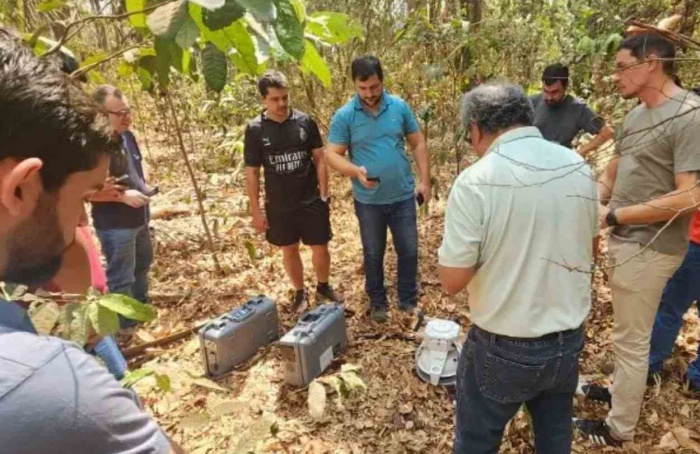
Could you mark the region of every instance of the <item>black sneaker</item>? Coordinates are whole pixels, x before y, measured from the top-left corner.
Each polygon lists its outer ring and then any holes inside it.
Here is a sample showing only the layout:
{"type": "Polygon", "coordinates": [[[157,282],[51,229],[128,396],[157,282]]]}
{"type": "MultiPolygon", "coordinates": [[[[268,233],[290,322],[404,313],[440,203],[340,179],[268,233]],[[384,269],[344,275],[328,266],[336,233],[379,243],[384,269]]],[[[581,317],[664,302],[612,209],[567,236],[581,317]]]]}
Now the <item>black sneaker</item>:
{"type": "Polygon", "coordinates": [[[318,284],[316,290],[316,295],[317,301],[322,302],[333,302],[341,304],[344,302],[344,298],[336,291],[332,287],[326,283],[327,284],[318,284]]]}
{"type": "Polygon", "coordinates": [[[300,290],[296,290],[292,291],[291,306],[292,311],[299,313],[306,311],[308,309],[309,303],[308,294],[305,289],[300,290]]]}
{"type": "Polygon", "coordinates": [[[622,442],[614,438],[612,435],[609,427],[605,421],[599,420],[580,419],[574,418],[573,423],[575,428],[591,442],[597,445],[601,446],[622,447],[622,442]]]}
{"type": "Polygon", "coordinates": [[[371,309],[370,317],[374,322],[379,323],[384,323],[388,320],[388,316],[386,308],[382,307],[374,306],[371,309]]]}
{"type": "Polygon", "coordinates": [[[576,394],[583,396],[589,399],[605,403],[612,407],[612,400],[610,392],[607,387],[603,387],[598,385],[590,384],[582,384],[576,389],[576,394]]]}
{"type": "Polygon", "coordinates": [[[417,304],[415,303],[409,304],[405,304],[399,303],[398,308],[402,311],[410,315],[412,315],[415,311],[416,313],[417,304]]]}

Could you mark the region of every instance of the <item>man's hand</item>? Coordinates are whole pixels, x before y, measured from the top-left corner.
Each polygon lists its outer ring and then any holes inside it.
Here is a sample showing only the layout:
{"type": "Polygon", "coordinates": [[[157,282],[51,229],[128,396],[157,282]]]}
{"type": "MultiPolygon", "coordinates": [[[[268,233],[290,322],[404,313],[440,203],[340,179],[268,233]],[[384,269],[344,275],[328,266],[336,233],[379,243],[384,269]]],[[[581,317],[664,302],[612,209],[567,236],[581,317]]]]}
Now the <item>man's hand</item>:
{"type": "Polygon", "coordinates": [[[416,195],[421,194],[422,194],[423,198],[423,202],[424,204],[430,201],[431,199],[431,185],[428,181],[427,185],[426,183],[421,183],[417,186],[416,191],[416,195]]]}
{"type": "Polygon", "coordinates": [[[262,210],[258,210],[253,212],[253,226],[257,233],[263,233],[267,230],[268,226],[266,217],[262,210]]]}
{"type": "Polygon", "coordinates": [[[363,166],[358,166],[355,177],[365,187],[369,189],[376,187],[380,183],[373,181],[367,180],[367,169],[363,166]]]}
{"type": "Polygon", "coordinates": [[[606,206],[601,204],[600,206],[599,204],[599,217],[600,229],[602,230],[609,227],[611,227],[607,225],[606,219],[608,214],[610,210],[611,209],[606,206]]]}
{"type": "Polygon", "coordinates": [[[133,208],[140,208],[148,204],[150,200],[147,196],[143,194],[139,191],[134,189],[131,189],[124,191],[119,200],[120,202],[125,204],[133,208]]]}

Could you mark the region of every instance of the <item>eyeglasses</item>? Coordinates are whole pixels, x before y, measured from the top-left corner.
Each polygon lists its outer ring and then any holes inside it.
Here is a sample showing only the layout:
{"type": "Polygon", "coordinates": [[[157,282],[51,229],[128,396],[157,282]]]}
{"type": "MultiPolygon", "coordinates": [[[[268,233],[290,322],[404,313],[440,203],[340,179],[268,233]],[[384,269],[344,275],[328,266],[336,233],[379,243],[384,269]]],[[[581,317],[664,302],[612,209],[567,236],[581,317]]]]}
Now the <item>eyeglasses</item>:
{"type": "Polygon", "coordinates": [[[131,113],[131,109],[132,108],[128,107],[117,111],[114,111],[106,110],[107,113],[120,117],[123,117],[130,114],[131,113]]]}

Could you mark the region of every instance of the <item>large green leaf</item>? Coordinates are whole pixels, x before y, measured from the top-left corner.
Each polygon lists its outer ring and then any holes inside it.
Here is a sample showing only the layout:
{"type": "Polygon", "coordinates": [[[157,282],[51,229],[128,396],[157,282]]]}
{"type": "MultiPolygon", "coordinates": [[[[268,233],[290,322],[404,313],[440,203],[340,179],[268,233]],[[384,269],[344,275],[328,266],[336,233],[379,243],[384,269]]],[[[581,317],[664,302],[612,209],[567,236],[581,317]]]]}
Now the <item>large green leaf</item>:
{"type": "Polygon", "coordinates": [[[165,87],[169,85],[169,76],[173,50],[171,49],[174,47],[173,42],[162,38],[156,37],[154,42],[156,53],[156,71],[160,85],[160,86],[165,87]]]}
{"type": "Polygon", "coordinates": [[[88,315],[93,327],[97,333],[103,336],[110,335],[119,331],[120,327],[118,315],[113,311],[93,302],[88,305],[88,315]]]}
{"type": "Polygon", "coordinates": [[[124,388],[128,388],[134,385],[145,378],[151,376],[155,373],[152,369],[140,368],[141,369],[131,370],[126,372],[124,377],[121,379],[120,383],[124,388]]]}
{"type": "Polygon", "coordinates": [[[275,22],[274,27],[275,32],[281,45],[286,52],[297,59],[301,59],[304,53],[305,48],[303,27],[294,8],[289,0],[275,0],[278,16],[275,22]]]}
{"type": "Polygon", "coordinates": [[[172,46],[172,60],[171,64],[177,71],[184,75],[189,75],[191,71],[191,54],[189,50],[180,48],[179,46],[172,46]]]}
{"type": "Polygon", "coordinates": [[[183,0],[177,1],[165,4],[159,7],[150,14],[147,19],[147,23],[150,30],[158,37],[166,39],[174,39],[182,26],[187,16],[187,3],[183,0]]]}
{"type": "Polygon", "coordinates": [[[318,52],[313,44],[308,40],[306,40],[305,46],[306,48],[301,63],[301,67],[302,71],[312,73],[323,83],[326,88],[330,88],[332,81],[331,73],[325,61],[318,52]]]}
{"type": "Polygon", "coordinates": [[[202,52],[202,58],[203,74],[206,82],[209,87],[217,92],[222,90],[226,84],[227,72],[227,58],[216,46],[208,42],[202,52]]]}
{"type": "Polygon", "coordinates": [[[177,45],[184,49],[188,49],[192,47],[195,43],[200,34],[200,30],[195,22],[191,17],[187,16],[184,21],[175,38],[177,45]]]}
{"type": "Polygon", "coordinates": [[[263,22],[271,22],[275,20],[276,16],[276,9],[273,0],[235,0],[257,19],[263,22]]]}
{"type": "MultiPolygon", "coordinates": [[[[131,13],[144,10],[146,7],[147,0],[126,0],[125,3],[127,13],[131,13]]],[[[138,14],[134,14],[129,16],[129,21],[131,25],[137,28],[147,28],[147,19],[145,13],[140,13],[138,14]]]]}
{"type": "Polygon", "coordinates": [[[61,311],[55,302],[50,302],[46,303],[40,303],[34,311],[30,311],[30,318],[37,332],[43,335],[49,335],[52,331],[59,319],[61,311]]]}
{"type": "Polygon", "coordinates": [[[226,0],[226,3],[220,8],[213,11],[203,11],[203,22],[210,30],[214,31],[219,30],[228,26],[235,21],[243,17],[245,13],[245,9],[234,0],[226,0]]]}
{"type": "Polygon", "coordinates": [[[362,27],[350,19],[348,15],[340,13],[325,11],[320,11],[307,16],[306,31],[329,44],[338,44],[346,42],[353,38],[357,38],[362,37],[363,31],[362,27]]]}
{"type": "Polygon", "coordinates": [[[296,13],[298,20],[303,23],[306,19],[306,9],[304,4],[302,0],[290,0],[290,2],[294,8],[294,9],[296,13]]]}
{"type": "Polygon", "coordinates": [[[257,57],[255,44],[251,36],[243,22],[237,21],[230,26],[223,30],[228,40],[233,44],[235,51],[231,56],[232,61],[239,70],[251,75],[257,75],[259,63],[257,57]]]}
{"type": "Polygon", "coordinates": [[[151,305],[141,303],[134,299],[125,295],[117,294],[108,294],[101,297],[97,303],[127,318],[143,322],[148,322],[152,320],[156,317],[156,313],[154,309],[151,305]]]}

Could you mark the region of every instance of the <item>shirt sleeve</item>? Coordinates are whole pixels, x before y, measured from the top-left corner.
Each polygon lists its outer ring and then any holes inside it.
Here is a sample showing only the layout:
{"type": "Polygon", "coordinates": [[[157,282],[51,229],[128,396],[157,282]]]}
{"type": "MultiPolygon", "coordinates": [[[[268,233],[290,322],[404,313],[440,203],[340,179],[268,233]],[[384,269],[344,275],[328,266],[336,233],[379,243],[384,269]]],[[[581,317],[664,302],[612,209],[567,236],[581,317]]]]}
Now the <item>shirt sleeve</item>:
{"type": "Polygon", "coordinates": [[[38,369],[14,391],[10,397],[3,400],[3,405],[12,411],[14,418],[4,426],[10,439],[0,437],[18,447],[18,452],[83,452],[87,449],[91,452],[107,454],[134,453],[168,454],[171,450],[168,438],[153,420],[139,408],[130,391],[123,388],[105,368],[97,363],[95,359],[76,347],[64,344],[56,356],[38,369]]]}
{"type": "Polygon", "coordinates": [[[582,130],[588,133],[596,135],[601,131],[605,123],[603,119],[599,116],[586,104],[582,103],[581,106],[581,114],[580,114],[578,127],[582,130]]]}
{"type": "Polygon", "coordinates": [[[250,125],[246,126],[244,137],[244,159],[246,166],[253,167],[260,167],[263,163],[262,152],[258,136],[250,125]]]}
{"type": "Polygon", "coordinates": [[[329,143],[340,145],[350,146],[350,136],[349,123],[342,110],[338,110],[334,115],[331,121],[328,138],[329,143]]]}
{"type": "Polygon", "coordinates": [[[308,131],[309,135],[308,139],[310,146],[312,150],[324,147],[319,128],[316,122],[313,118],[309,117],[308,122],[308,131]]]}
{"type": "Polygon", "coordinates": [[[672,142],[674,157],[674,173],[689,172],[693,172],[700,171],[700,153],[697,146],[700,142],[700,105],[697,103],[692,103],[688,108],[693,111],[685,114],[681,113],[674,120],[675,125],[672,138],[672,142]]]}
{"type": "Polygon", "coordinates": [[[409,105],[403,100],[403,126],[405,134],[411,134],[420,131],[420,127],[414,113],[409,105]]]}
{"type": "Polygon", "coordinates": [[[440,265],[455,268],[470,268],[476,266],[479,261],[480,248],[483,237],[483,199],[476,193],[474,188],[458,181],[450,192],[445,213],[445,223],[443,241],[438,251],[438,260],[440,265]]]}

